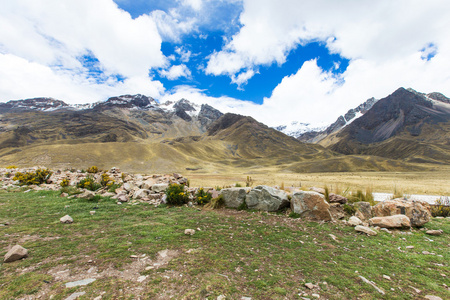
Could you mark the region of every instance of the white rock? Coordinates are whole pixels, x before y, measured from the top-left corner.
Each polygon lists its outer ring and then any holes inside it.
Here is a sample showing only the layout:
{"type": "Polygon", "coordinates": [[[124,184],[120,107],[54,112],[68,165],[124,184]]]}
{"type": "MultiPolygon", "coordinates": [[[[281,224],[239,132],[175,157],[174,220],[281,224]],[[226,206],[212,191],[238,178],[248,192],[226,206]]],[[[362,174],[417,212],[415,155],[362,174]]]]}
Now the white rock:
{"type": "Polygon", "coordinates": [[[191,229],[185,229],[184,234],[187,235],[191,235],[195,234],[195,230],[191,229]]]}
{"type": "Polygon", "coordinates": [[[362,222],[358,217],[354,216],[353,216],[348,220],[347,224],[351,226],[355,226],[363,224],[362,223],[362,222]]]}
{"type": "Polygon", "coordinates": [[[368,227],[359,225],[358,224],[355,228],[356,231],[365,233],[370,236],[372,236],[377,235],[377,232],[373,230],[368,227]]]}
{"type": "Polygon", "coordinates": [[[60,222],[63,223],[68,224],[73,223],[74,219],[73,221],[73,218],[68,215],[63,216],[65,217],[60,218],[60,222]]]}
{"type": "Polygon", "coordinates": [[[15,261],[19,260],[28,256],[28,250],[19,245],[16,245],[10,249],[6,254],[4,257],[4,263],[14,262],[15,261]]]}

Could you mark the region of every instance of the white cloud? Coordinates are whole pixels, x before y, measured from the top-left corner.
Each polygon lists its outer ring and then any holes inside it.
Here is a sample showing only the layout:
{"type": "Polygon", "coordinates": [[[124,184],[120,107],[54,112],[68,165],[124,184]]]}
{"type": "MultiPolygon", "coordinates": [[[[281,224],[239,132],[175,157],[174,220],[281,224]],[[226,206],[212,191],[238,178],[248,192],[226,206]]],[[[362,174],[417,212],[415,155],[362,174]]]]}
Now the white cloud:
{"type": "Polygon", "coordinates": [[[197,11],[201,10],[203,5],[203,1],[201,0],[182,0],[183,5],[188,6],[194,10],[197,11]]]}
{"type": "Polygon", "coordinates": [[[170,80],[174,80],[178,79],[182,77],[189,78],[191,77],[191,73],[187,66],[183,64],[179,65],[175,65],[171,66],[168,70],[163,70],[159,71],[160,76],[164,77],[170,80]]]}
{"type": "Polygon", "coordinates": [[[175,51],[180,57],[180,61],[185,62],[189,62],[190,58],[192,54],[190,50],[183,49],[185,48],[183,47],[177,47],[176,46],[175,51]]]}
{"type": "Polygon", "coordinates": [[[237,77],[236,75],[232,75],[231,79],[232,83],[234,83],[238,85],[238,89],[241,89],[241,86],[247,83],[247,81],[255,75],[255,71],[252,69],[248,70],[245,70],[247,71],[240,73],[237,77]]]}

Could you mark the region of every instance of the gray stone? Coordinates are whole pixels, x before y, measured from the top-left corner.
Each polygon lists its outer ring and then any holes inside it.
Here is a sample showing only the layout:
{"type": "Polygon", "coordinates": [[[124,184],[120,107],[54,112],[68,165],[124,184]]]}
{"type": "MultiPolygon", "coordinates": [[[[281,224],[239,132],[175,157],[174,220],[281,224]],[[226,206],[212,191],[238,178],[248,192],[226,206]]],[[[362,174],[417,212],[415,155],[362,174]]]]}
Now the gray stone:
{"type": "Polygon", "coordinates": [[[355,226],[363,224],[362,223],[362,222],[358,217],[354,216],[353,216],[348,220],[347,224],[351,226],[355,226]]]}
{"type": "Polygon", "coordinates": [[[443,300],[441,297],[432,295],[427,295],[423,298],[430,300],[443,300]]]}
{"type": "Polygon", "coordinates": [[[425,233],[429,235],[438,236],[443,234],[443,230],[427,230],[425,233]]]}
{"type": "Polygon", "coordinates": [[[287,193],[285,191],[276,189],[268,186],[261,185],[256,187],[249,192],[246,197],[245,201],[249,209],[255,209],[263,211],[277,211],[285,207],[289,207],[289,201],[287,193]]]}
{"type": "Polygon", "coordinates": [[[118,194],[117,200],[120,202],[128,202],[129,200],[128,196],[125,194],[120,194],[119,196],[118,194]]]}
{"type": "Polygon", "coordinates": [[[79,297],[84,296],[82,295],[86,294],[86,292],[77,292],[70,295],[70,296],[65,299],[66,300],[74,300],[78,298],[79,297]]]}
{"type": "Polygon", "coordinates": [[[80,280],[78,281],[70,282],[65,284],[66,288],[69,288],[79,286],[84,286],[89,284],[95,281],[97,279],[93,278],[89,278],[87,279],[80,280]]]}
{"type": "Polygon", "coordinates": [[[329,202],[332,203],[336,203],[345,204],[349,201],[348,200],[346,197],[332,193],[330,193],[329,196],[329,202]]]}
{"type": "Polygon", "coordinates": [[[372,226],[378,226],[384,228],[402,228],[411,227],[411,223],[409,218],[405,215],[394,215],[392,216],[380,217],[376,217],[369,219],[369,224],[372,226]]]}
{"type": "Polygon", "coordinates": [[[292,194],[291,204],[291,208],[294,213],[298,213],[302,217],[322,221],[331,221],[333,220],[329,210],[330,205],[326,202],[324,196],[320,193],[308,191],[300,191],[292,194]]]}
{"type": "Polygon", "coordinates": [[[356,231],[360,232],[365,233],[370,236],[378,235],[377,234],[377,232],[373,230],[368,227],[360,225],[358,225],[355,227],[355,231],[356,231]]]}
{"type": "Polygon", "coordinates": [[[122,187],[123,187],[123,189],[129,192],[133,190],[135,186],[130,182],[125,182],[122,187]]]}
{"type": "Polygon", "coordinates": [[[223,197],[225,204],[226,207],[234,208],[238,208],[245,200],[247,195],[247,193],[251,191],[251,188],[247,187],[249,188],[229,188],[223,189],[219,192],[223,197]]]}
{"type": "Polygon", "coordinates": [[[184,234],[187,235],[194,235],[195,234],[195,230],[191,229],[185,229],[184,234]]]}
{"type": "Polygon", "coordinates": [[[158,183],[160,184],[156,184],[152,186],[152,191],[156,193],[162,192],[166,191],[169,186],[167,183],[158,183]]]}
{"type": "Polygon", "coordinates": [[[87,190],[82,193],[78,195],[77,194],[77,198],[81,199],[92,200],[96,195],[96,193],[91,191],[90,191],[87,190]]]}
{"type": "Polygon", "coordinates": [[[148,193],[148,190],[140,189],[138,189],[138,190],[134,192],[133,197],[135,199],[139,199],[147,197],[148,193]]]}
{"type": "Polygon", "coordinates": [[[74,221],[73,218],[68,215],[63,216],[65,217],[60,218],[60,222],[66,224],[74,223],[72,222],[74,221]]]}
{"type": "Polygon", "coordinates": [[[372,216],[372,207],[369,202],[357,202],[353,204],[356,210],[355,215],[355,216],[359,218],[360,220],[365,221],[369,220],[372,216]]]}
{"type": "Polygon", "coordinates": [[[4,263],[8,263],[13,262],[19,260],[28,256],[28,250],[19,245],[16,245],[10,249],[6,254],[4,257],[4,263]]]}
{"type": "Polygon", "coordinates": [[[431,217],[430,206],[429,204],[423,201],[413,201],[401,199],[394,199],[392,200],[387,200],[377,203],[372,209],[373,216],[379,217],[396,215],[400,214],[405,215],[410,219],[411,226],[418,227],[422,226],[426,223],[429,222],[431,217]]]}

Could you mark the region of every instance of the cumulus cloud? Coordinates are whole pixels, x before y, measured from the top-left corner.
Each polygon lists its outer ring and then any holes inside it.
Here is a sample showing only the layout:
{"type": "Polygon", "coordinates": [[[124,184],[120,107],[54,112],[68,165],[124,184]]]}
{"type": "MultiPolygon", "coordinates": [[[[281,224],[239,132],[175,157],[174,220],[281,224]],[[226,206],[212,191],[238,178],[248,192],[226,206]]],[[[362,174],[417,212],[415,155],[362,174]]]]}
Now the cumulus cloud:
{"type": "Polygon", "coordinates": [[[160,70],[159,72],[160,76],[164,77],[170,80],[175,80],[180,78],[181,77],[189,78],[191,77],[191,73],[187,66],[183,64],[179,65],[175,65],[171,66],[168,70],[160,70]]]}

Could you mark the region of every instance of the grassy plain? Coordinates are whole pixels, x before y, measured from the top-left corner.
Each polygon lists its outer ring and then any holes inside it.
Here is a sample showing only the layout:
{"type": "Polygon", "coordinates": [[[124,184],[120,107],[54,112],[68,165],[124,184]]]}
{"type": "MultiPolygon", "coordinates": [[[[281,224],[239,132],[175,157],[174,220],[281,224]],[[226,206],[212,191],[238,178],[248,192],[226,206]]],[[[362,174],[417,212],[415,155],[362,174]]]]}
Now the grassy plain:
{"type": "Polygon", "coordinates": [[[223,209],[213,211],[186,207],[155,207],[141,202],[137,205],[117,204],[108,198],[93,202],[59,197],[59,192],[0,192],[0,223],[9,222],[8,226],[0,227],[0,255],[4,255],[9,247],[19,243],[30,251],[27,259],[0,265],[0,299],[49,299],[64,299],[76,292],[86,292],[79,299],[92,299],[101,295],[105,299],[215,299],[222,294],[229,299],[240,299],[243,295],[255,299],[298,299],[316,294],[325,299],[420,299],[429,294],[449,299],[450,292],[444,285],[449,285],[450,239],[450,219],[435,219],[426,225],[427,229],[444,229],[444,235],[431,238],[418,229],[380,233],[371,237],[355,233],[353,228],[337,223],[317,223],[289,218],[285,215],[223,209]],[[96,278],[90,285],[66,288],[65,283],[88,278],[96,278]],[[371,286],[363,282],[359,276],[369,279],[386,292],[382,296],[371,286]],[[74,224],[61,224],[58,219],[68,213],[74,218],[74,224]],[[186,228],[197,229],[193,236],[183,235],[186,228]],[[313,290],[306,289],[305,282],[317,285],[313,290]],[[382,275],[388,275],[391,279],[385,279],[382,275]],[[424,250],[434,254],[425,255],[424,250]]]}

